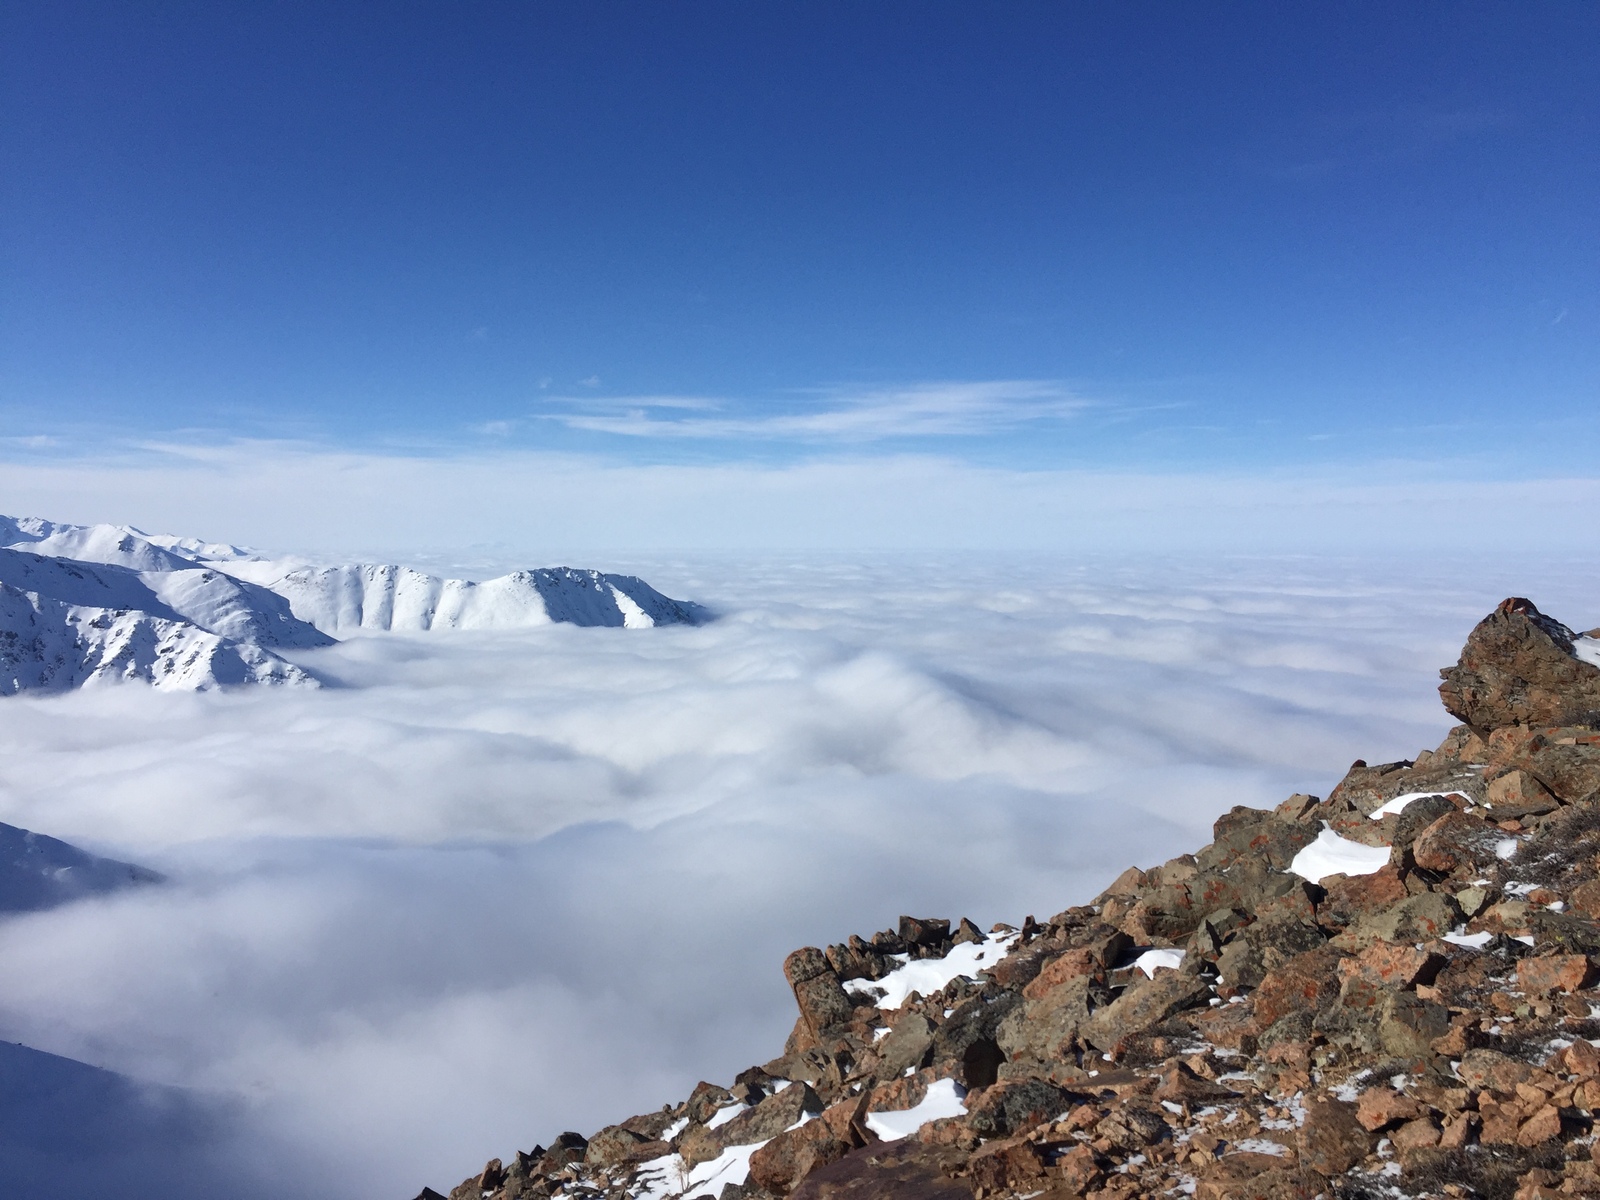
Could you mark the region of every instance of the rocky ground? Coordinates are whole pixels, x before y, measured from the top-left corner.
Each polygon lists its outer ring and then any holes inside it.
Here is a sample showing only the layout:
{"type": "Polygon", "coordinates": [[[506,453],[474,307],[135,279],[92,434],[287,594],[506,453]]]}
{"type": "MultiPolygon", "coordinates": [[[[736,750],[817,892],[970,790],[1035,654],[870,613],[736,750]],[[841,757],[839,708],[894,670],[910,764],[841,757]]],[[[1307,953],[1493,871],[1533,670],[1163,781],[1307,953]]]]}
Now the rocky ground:
{"type": "Polygon", "coordinates": [[[1092,903],[985,934],[965,922],[903,918],[896,929],[790,955],[783,966],[801,1015],[780,1056],[722,1087],[702,1082],[684,1102],[490,1164],[450,1192],[450,1200],[524,1200],[535,1197],[961,1200],[1192,1195],[1208,1200],[1367,1197],[1600,1197],[1600,986],[1600,632],[1580,638],[1524,600],[1508,600],[1478,626],[1439,691],[1462,725],[1411,763],[1355,764],[1327,800],[1296,794],[1271,811],[1239,807],[1217,820],[1212,844],[1149,870],[1130,869],[1092,903]]]}

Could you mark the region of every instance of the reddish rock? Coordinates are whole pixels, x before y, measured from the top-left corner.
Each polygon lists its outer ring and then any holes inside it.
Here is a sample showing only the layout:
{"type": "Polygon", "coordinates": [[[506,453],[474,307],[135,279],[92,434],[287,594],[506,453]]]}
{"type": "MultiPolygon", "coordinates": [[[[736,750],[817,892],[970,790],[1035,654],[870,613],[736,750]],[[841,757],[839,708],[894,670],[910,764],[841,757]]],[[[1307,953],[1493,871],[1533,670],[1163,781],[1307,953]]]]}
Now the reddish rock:
{"type": "Polygon", "coordinates": [[[1568,713],[1600,709],[1600,669],[1575,657],[1572,630],[1539,612],[1529,600],[1515,597],[1505,600],[1470,633],[1457,665],[1441,672],[1440,695],[1446,709],[1478,731],[1513,725],[1534,726],[1561,724],[1568,713]]]}
{"type": "Polygon", "coordinates": [[[1537,779],[1526,771],[1513,769],[1490,781],[1487,788],[1487,801],[1495,817],[1537,815],[1554,811],[1558,806],[1557,800],[1537,779]]]}
{"type": "Polygon", "coordinates": [[[1306,1101],[1306,1117],[1297,1134],[1297,1142],[1301,1164],[1314,1172],[1329,1177],[1341,1175],[1366,1157],[1372,1146],[1371,1136],[1356,1117],[1356,1105],[1333,1099],[1318,1097],[1306,1101]]]}
{"type": "Polygon", "coordinates": [[[773,1137],[751,1155],[749,1166],[749,1179],[758,1186],[777,1196],[784,1196],[816,1169],[843,1158],[852,1148],[849,1141],[840,1137],[823,1120],[814,1120],[795,1129],[787,1130],[773,1137]]]}
{"type": "Polygon", "coordinates": [[[1250,1152],[1236,1152],[1222,1157],[1205,1169],[1198,1181],[1195,1193],[1196,1200],[1295,1200],[1310,1193],[1302,1191],[1297,1173],[1283,1159],[1273,1155],[1250,1152]]]}
{"type": "Polygon", "coordinates": [[[1344,959],[1339,966],[1340,974],[1345,977],[1359,976],[1379,986],[1401,988],[1409,988],[1419,983],[1430,984],[1448,960],[1443,955],[1413,944],[1404,945],[1381,941],[1372,944],[1355,957],[1344,959]]]}
{"type": "Polygon", "coordinates": [[[1441,1129],[1432,1116],[1425,1116],[1407,1122],[1389,1136],[1397,1152],[1403,1153],[1416,1149],[1439,1145],[1441,1138],[1441,1129]]]}
{"type": "Polygon", "coordinates": [[[1457,1076],[1468,1087],[1478,1091],[1490,1090],[1506,1094],[1514,1093],[1517,1083],[1525,1082],[1533,1071],[1529,1065],[1498,1051],[1480,1048],[1468,1051],[1461,1060],[1457,1069],[1457,1076]]]}
{"type": "Polygon", "coordinates": [[[1571,1074],[1582,1076],[1593,1076],[1600,1075],[1600,1049],[1585,1039],[1580,1039],[1561,1051],[1557,1060],[1559,1065],[1571,1074]]]}
{"type": "Polygon", "coordinates": [[[1561,1121],[1559,1109],[1552,1105],[1546,1103],[1525,1120],[1518,1129],[1516,1136],[1516,1143],[1527,1148],[1542,1144],[1559,1137],[1561,1132],[1561,1121]]]}
{"type": "Polygon", "coordinates": [[[1254,995],[1254,1015],[1259,1026],[1264,1030],[1290,1012],[1305,1010],[1314,1012],[1338,995],[1339,985],[1337,970],[1340,955],[1335,949],[1319,948],[1296,955],[1264,978],[1254,995]]]}
{"type": "Polygon", "coordinates": [[[1071,1194],[1087,1193],[1101,1183],[1104,1177],[1097,1156],[1088,1145],[1077,1144],[1066,1150],[1060,1157],[1055,1165],[1056,1171],[1065,1189],[1071,1194]]]}
{"type": "Polygon", "coordinates": [[[1422,1109],[1414,1098],[1385,1087],[1375,1087],[1363,1092],[1358,1099],[1356,1107],[1356,1118],[1360,1125],[1369,1132],[1375,1132],[1393,1124],[1412,1120],[1422,1115],[1422,1109]]]}
{"type": "Polygon", "coordinates": [[[969,1177],[974,1185],[992,1193],[1004,1190],[1037,1190],[1026,1186],[1044,1179],[1046,1166],[1041,1150],[1022,1136],[986,1142],[968,1162],[969,1177]]]}
{"type": "Polygon", "coordinates": [[[1067,951],[1045,965],[1038,975],[1022,989],[1024,997],[1031,1000],[1039,999],[1053,989],[1073,979],[1101,971],[1105,966],[1094,949],[1086,948],[1076,948],[1067,951]]]}
{"type": "Polygon", "coordinates": [[[1552,991],[1573,992],[1588,986],[1595,979],[1595,970],[1587,957],[1579,954],[1566,954],[1523,959],[1517,965],[1517,979],[1526,993],[1547,993],[1552,991]]]}
{"type": "Polygon", "coordinates": [[[1503,832],[1482,819],[1461,813],[1452,813],[1441,817],[1421,832],[1411,848],[1414,860],[1420,868],[1442,874],[1448,874],[1460,867],[1496,862],[1495,849],[1504,836],[1503,832]]]}
{"type": "Polygon", "coordinates": [[[823,951],[814,947],[806,947],[789,954],[783,965],[784,974],[793,990],[803,1020],[812,1036],[819,1039],[835,1028],[848,1025],[852,1018],[854,1003],[829,964],[823,951]]]}
{"type": "Polygon", "coordinates": [[[1370,913],[1379,911],[1406,898],[1408,893],[1401,871],[1392,864],[1370,875],[1333,877],[1326,889],[1326,895],[1318,908],[1319,918],[1325,918],[1335,924],[1348,924],[1370,913]]]}

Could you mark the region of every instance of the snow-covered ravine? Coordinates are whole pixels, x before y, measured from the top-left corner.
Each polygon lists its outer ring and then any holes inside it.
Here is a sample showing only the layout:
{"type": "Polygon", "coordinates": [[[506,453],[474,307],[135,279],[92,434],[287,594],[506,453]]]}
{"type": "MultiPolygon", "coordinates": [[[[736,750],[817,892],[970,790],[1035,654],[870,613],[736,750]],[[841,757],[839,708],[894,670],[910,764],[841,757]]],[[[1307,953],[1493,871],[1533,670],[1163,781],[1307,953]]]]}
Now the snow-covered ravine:
{"type": "Polygon", "coordinates": [[[504,630],[563,624],[641,628],[698,622],[707,614],[696,606],[665,597],[635,577],[561,567],[518,571],[483,582],[439,578],[403,566],[356,563],[323,567],[263,558],[229,544],[146,533],[128,526],[79,526],[0,516],[0,696],[26,690],[62,691],[93,683],[138,680],[166,690],[201,690],[246,683],[316,686],[315,675],[281,657],[281,650],[323,647],[355,631],[504,630]]]}

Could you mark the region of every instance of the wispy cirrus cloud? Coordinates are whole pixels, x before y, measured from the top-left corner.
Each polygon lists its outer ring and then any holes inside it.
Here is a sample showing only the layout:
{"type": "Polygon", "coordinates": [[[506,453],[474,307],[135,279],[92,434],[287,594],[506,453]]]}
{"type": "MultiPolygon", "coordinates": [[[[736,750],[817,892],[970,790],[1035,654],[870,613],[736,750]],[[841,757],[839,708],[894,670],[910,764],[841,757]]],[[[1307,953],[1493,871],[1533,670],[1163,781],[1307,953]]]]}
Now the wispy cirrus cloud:
{"type": "Polygon", "coordinates": [[[1095,403],[1074,394],[1060,382],[1039,380],[937,382],[861,391],[833,390],[811,394],[811,403],[778,411],[752,411],[748,404],[715,398],[659,395],[606,398],[563,398],[551,402],[557,409],[539,415],[573,429],[628,437],[738,441],[867,442],[906,438],[977,437],[1009,432],[1030,424],[1069,420],[1095,403]]]}

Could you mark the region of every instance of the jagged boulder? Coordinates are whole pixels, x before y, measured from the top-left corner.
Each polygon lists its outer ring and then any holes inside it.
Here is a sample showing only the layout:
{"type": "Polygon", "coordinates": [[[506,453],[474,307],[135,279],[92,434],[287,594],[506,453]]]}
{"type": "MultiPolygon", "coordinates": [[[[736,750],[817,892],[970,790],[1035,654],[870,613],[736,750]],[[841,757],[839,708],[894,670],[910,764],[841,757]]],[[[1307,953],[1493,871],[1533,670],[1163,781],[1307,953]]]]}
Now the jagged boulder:
{"type": "Polygon", "coordinates": [[[1456,666],[1441,671],[1440,695],[1446,710],[1482,733],[1505,726],[1564,725],[1575,717],[1600,710],[1600,669],[1576,657],[1573,630],[1541,613],[1530,600],[1513,596],[1504,601],[1471,632],[1456,666]]]}

